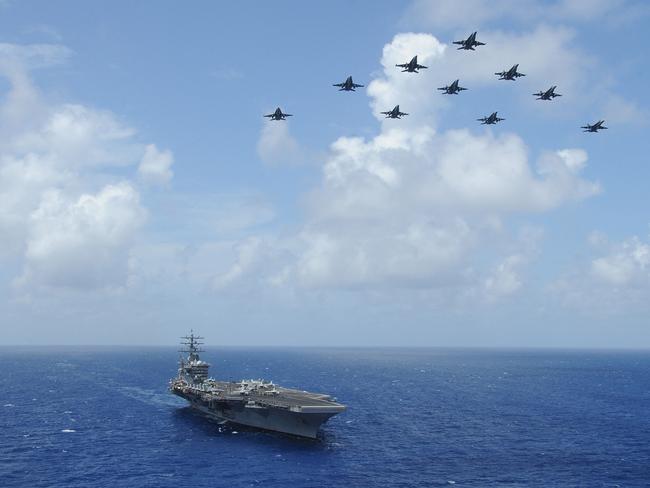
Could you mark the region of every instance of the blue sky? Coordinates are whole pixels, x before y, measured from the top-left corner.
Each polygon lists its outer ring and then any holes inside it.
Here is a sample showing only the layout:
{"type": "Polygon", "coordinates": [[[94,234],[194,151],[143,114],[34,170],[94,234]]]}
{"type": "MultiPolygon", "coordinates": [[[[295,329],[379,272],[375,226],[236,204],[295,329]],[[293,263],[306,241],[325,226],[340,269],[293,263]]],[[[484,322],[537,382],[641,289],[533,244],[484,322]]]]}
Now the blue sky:
{"type": "Polygon", "coordinates": [[[469,1],[460,6],[446,0],[403,2],[254,3],[176,2],[0,2],[0,237],[0,342],[9,344],[170,343],[190,326],[199,330],[214,344],[649,347],[650,276],[647,57],[644,46],[650,11],[642,1],[469,1]],[[487,44],[474,52],[458,52],[448,43],[476,31],[487,44]],[[429,68],[418,74],[400,73],[393,65],[417,54],[429,68]],[[493,74],[517,63],[527,76],[515,82],[497,81],[493,74]],[[340,93],[330,86],[349,75],[367,87],[355,93],[340,93]],[[537,102],[530,94],[554,84],[564,96],[551,102],[537,102]],[[434,89],[458,78],[470,90],[449,98],[434,89]],[[397,104],[410,115],[401,121],[384,121],[376,114],[397,104]],[[270,122],[261,117],[278,106],[295,115],[288,123],[270,122]],[[584,135],[578,127],[604,117],[610,130],[584,135]],[[491,129],[474,120],[495,110],[507,120],[491,129]]]}

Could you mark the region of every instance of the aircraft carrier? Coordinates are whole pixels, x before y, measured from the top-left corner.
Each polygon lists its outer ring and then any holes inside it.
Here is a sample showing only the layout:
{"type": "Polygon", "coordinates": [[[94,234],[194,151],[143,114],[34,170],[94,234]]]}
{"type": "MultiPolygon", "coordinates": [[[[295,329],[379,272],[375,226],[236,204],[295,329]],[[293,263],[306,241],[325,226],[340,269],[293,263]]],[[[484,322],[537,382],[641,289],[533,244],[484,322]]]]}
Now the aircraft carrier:
{"type": "Polygon", "coordinates": [[[210,365],[199,357],[203,338],[192,334],[183,338],[181,353],[187,353],[186,357],[181,356],[177,376],[170,380],[169,388],[172,393],[189,401],[192,407],[206,416],[220,422],[227,422],[309,438],[316,438],[321,425],[331,417],[345,410],[345,406],[337,402],[329,395],[279,387],[270,381],[260,380],[242,380],[238,382],[221,381],[210,378],[208,373],[210,365]]]}

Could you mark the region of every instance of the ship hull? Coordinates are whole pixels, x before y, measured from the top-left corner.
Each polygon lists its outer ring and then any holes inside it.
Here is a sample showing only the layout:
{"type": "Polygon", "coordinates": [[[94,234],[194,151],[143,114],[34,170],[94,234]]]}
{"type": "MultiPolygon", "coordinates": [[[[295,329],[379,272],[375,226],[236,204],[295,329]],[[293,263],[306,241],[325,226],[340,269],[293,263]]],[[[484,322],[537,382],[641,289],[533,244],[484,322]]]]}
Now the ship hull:
{"type": "Polygon", "coordinates": [[[338,409],[327,410],[322,408],[299,412],[278,408],[248,405],[244,402],[221,401],[217,402],[207,402],[190,394],[174,391],[177,395],[189,401],[192,408],[208,418],[219,421],[225,421],[246,426],[308,438],[315,439],[322,425],[331,417],[339,413],[338,409]]]}

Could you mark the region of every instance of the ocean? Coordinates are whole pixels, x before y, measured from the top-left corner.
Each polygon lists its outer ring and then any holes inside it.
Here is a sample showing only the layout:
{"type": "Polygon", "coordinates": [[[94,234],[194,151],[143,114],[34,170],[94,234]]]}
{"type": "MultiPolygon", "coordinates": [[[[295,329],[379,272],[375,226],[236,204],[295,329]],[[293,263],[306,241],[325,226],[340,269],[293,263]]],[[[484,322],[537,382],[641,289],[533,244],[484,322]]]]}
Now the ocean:
{"type": "Polygon", "coordinates": [[[0,349],[0,487],[13,487],[291,487],[650,487],[650,352],[531,350],[258,348],[209,348],[201,357],[212,364],[211,375],[223,379],[266,378],[284,386],[329,393],[348,406],[348,411],[329,420],[317,442],[238,427],[221,426],[193,413],[182,400],[166,392],[168,380],[176,374],[177,348],[5,348],[0,349]]]}

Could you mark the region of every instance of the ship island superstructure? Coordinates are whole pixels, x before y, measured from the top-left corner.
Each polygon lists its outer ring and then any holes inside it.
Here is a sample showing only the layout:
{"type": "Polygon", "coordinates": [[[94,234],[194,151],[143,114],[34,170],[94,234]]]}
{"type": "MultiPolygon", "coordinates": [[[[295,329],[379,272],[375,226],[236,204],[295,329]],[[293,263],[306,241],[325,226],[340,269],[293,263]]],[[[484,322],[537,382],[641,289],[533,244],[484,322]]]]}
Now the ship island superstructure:
{"type": "Polygon", "coordinates": [[[177,376],[171,380],[169,388],[172,393],[189,401],[192,408],[211,418],[220,422],[229,422],[303,437],[316,438],[321,425],[331,417],[343,411],[347,408],[328,395],[281,387],[270,381],[249,379],[236,382],[215,380],[209,376],[209,364],[199,358],[199,354],[202,350],[203,338],[192,333],[183,337],[181,353],[186,353],[186,357],[181,356],[177,376]]]}

